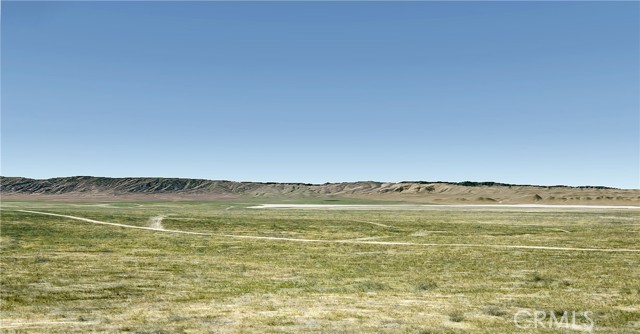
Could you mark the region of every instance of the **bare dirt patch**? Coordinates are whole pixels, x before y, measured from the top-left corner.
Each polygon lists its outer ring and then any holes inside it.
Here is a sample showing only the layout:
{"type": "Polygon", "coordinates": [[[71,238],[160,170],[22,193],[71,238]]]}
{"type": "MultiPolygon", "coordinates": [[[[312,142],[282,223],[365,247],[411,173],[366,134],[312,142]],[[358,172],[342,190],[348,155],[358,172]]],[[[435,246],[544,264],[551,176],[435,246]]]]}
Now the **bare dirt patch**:
{"type": "Polygon", "coordinates": [[[162,220],[167,217],[163,215],[159,215],[157,216],[151,217],[149,221],[149,227],[156,229],[164,230],[164,228],[162,225],[162,220]]]}

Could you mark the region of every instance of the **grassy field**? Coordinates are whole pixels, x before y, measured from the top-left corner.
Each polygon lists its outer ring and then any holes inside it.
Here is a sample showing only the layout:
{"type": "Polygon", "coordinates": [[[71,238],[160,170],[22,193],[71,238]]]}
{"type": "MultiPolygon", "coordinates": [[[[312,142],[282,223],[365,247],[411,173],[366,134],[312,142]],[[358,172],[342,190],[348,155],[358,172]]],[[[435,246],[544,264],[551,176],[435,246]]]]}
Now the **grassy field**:
{"type": "Polygon", "coordinates": [[[249,209],[247,203],[101,203],[3,202],[1,214],[1,309],[2,333],[355,333],[640,333],[640,210],[498,209],[408,208],[396,210],[345,210],[249,209]],[[133,226],[205,233],[209,235],[194,235],[112,226],[18,210],[59,214],[133,226]],[[567,311],[568,327],[549,321],[551,312],[559,318],[567,311]],[[560,249],[516,248],[520,246],[548,246],[560,249]]]}

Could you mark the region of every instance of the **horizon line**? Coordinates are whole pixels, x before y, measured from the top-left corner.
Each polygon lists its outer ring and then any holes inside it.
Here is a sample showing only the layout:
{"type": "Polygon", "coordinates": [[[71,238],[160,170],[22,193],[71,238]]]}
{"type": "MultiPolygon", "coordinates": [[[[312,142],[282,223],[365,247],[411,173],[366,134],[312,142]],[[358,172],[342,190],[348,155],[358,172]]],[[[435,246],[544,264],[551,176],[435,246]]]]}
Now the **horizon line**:
{"type": "Polygon", "coordinates": [[[344,181],[317,183],[311,182],[297,182],[275,181],[241,181],[225,179],[215,179],[187,177],[144,176],[127,176],[121,177],[105,176],[83,175],[61,176],[42,178],[38,178],[22,176],[8,176],[0,175],[0,178],[19,178],[42,181],[46,180],[72,178],[96,178],[119,179],[161,179],[196,180],[230,182],[243,183],[276,184],[289,184],[313,186],[318,186],[330,184],[359,183],[365,182],[382,183],[407,183],[430,184],[449,184],[474,187],[479,186],[506,186],[510,187],[514,186],[527,187],[554,188],[560,187],[571,188],[591,188],[608,189],[631,190],[640,190],[640,188],[624,188],[601,185],[570,185],[558,184],[550,185],[530,184],[512,183],[493,181],[473,181],[469,180],[459,181],[437,181],[415,180],[391,181],[362,180],[354,181],[344,181]]]}

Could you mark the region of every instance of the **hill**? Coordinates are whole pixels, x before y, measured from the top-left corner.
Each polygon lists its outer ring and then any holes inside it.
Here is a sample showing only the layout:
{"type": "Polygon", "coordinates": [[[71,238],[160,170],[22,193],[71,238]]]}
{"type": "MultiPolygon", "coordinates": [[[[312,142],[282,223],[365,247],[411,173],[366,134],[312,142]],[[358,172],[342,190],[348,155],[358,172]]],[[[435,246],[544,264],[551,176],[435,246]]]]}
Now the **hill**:
{"type": "Polygon", "coordinates": [[[209,200],[231,200],[256,198],[273,199],[321,199],[342,198],[433,203],[505,203],[588,204],[605,204],[636,205],[640,204],[640,190],[587,186],[581,187],[518,185],[488,182],[463,182],[459,183],[445,182],[410,181],[393,183],[369,181],[319,184],[240,182],[217,180],[174,178],[116,178],[81,176],[44,179],[34,179],[18,177],[0,177],[0,194],[4,200],[52,200],[75,201],[119,201],[138,200],[142,201],[209,200]]]}

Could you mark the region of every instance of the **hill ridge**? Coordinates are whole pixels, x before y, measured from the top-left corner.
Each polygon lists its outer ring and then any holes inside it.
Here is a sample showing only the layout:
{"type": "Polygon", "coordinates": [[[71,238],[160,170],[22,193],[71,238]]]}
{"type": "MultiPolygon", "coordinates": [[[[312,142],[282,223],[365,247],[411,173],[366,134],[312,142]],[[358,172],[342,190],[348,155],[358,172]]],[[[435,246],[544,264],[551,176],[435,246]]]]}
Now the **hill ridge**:
{"type": "Polygon", "coordinates": [[[452,181],[426,181],[422,180],[410,181],[402,181],[394,182],[366,180],[356,181],[332,182],[318,183],[296,182],[253,181],[236,181],[221,179],[182,178],[178,177],[114,177],[88,176],[78,175],[80,176],[56,177],[43,179],[20,177],[0,176],[0,180],[9,179],[17,179],[35,181],[48,181],[57,180],[80,179],[90,179],[129,180],[133,179],[146,180],[177,180],[200,181],[227,182],[239,183],[264,184],[272,185],[276,184],[297,185],[316,186],[336,184],[340,184],[363,183],[361,182],[382,184],[391,183],[404,184],[408,183],[425,184],[447,184],[467,186],[514,186],[531,187],[554,188],[558,187],[573,188],[617,189],[621,188],[597,185],[583,185],[579,186],[561,185],[546,185],[524,184],[515,184],[491,181],[462,181],[458,182],[452,181]]]}
{"type": "Polygon", "coordinates": [[[576,204],[580,203],[605,204],[633,204],[640,203],[640,189],[620,189],[602,186],[573,186],[557,185],[551,186],[510,184],[495,182],[481,182],[409,181],[395,182],[363,181],[316,184],[304,183],[255,182],[180,178],[148,177],[126,177],[118,178],[110,177],[80,176],[60,177],[45,179],[0,176],[0,193],[3,199],[49,199],[72,200],[216,200],[250,198],[285,198],[290,199],[331,197],[439,203],[534,203],[553,203],[576,204]]]}

